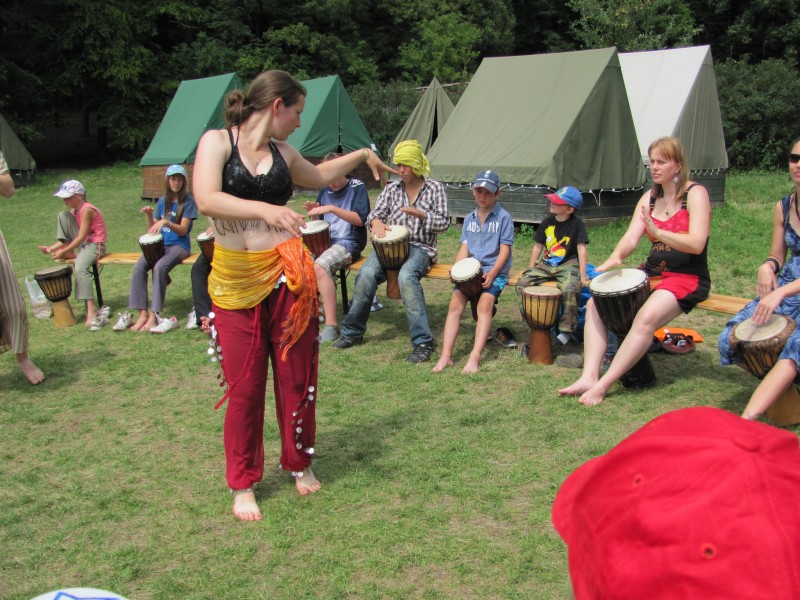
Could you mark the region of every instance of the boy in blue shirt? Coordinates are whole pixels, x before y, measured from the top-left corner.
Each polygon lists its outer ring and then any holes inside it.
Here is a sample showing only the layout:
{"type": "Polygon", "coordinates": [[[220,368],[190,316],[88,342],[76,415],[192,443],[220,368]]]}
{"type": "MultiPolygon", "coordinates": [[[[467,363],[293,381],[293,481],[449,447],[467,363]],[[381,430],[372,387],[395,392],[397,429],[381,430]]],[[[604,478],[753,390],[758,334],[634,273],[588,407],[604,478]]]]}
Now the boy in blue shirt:
{"type": "MultiPolygon", "coordinates": [[[[470,256],[480,261],[483,274],[482,292],[477,303],[477,320],[474,345],[462,373],[469,374],[478,372],[482,352],[490,332],[493,309],[497,299],[507,283],[512,261],[511,249],[514,241],[514,230],[512,217],[498,202],[500,183],[499,177],[492,169],[478,172],[471,188],[478,207],[465,218],[462,229],[461,244],[455,262],[470,256]]],[[[442,354],[432,371],[439,372],[453,365],[452,354],[460,325],[460,320],[469,299],[457,288],[453,291],[444,330],[442,354]]]]}
{"type": "MultiPolygon", "coordinates": [[[[336,298],[335,276],[337,271],[349,265],[360,256],[366,245],[367,233],[364,223],[370,211],[369,199],[365,184],[361,180],[342,177],[325,188],[319,191],[316,203],[306,202],[304,207],[312,218],[325,220],[330,226],[331,247],[315,259],[315,272],[325,318],[325,327],[320,334],[320,343],[331,342],[339,338],[336,298]]],[[[323,160],[329,160],[337,155],[329,155],[323,160]]]]}

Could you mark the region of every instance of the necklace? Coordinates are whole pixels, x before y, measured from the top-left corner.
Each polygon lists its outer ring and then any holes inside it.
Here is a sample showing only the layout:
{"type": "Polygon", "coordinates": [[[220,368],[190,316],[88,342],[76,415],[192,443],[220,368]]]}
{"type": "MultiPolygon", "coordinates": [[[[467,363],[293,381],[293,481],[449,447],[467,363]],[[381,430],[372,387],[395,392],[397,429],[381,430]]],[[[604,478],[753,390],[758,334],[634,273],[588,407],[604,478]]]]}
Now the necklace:
{"type": "Polygon", "coordinates": [[[664,212],[665,212],[665,216],[670,216],[670,210],[674,201],[675,201],[675,196],[673,196],[673,197],[668,204],[664,212]]]}

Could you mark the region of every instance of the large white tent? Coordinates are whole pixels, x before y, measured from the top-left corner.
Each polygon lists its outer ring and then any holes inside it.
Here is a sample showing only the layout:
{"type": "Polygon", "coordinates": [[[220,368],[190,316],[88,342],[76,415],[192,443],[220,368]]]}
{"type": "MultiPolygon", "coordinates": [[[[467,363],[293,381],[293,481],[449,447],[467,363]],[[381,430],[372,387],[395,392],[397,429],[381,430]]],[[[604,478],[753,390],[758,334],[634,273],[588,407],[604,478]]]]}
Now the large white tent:
{"type": "Polygon", "coordinates": [[[648,164],[647,148],[651,142],[661,136],[670,135],[679,138],[685,145],[692,178],[706,186],[713,201],[720,202],[724,200],[725,171],[728,165],[719,101],[710,46],[692,47],[641,52],[620,53],[619,58],[626,90],[635,126],[643,163],[648,164]]]}

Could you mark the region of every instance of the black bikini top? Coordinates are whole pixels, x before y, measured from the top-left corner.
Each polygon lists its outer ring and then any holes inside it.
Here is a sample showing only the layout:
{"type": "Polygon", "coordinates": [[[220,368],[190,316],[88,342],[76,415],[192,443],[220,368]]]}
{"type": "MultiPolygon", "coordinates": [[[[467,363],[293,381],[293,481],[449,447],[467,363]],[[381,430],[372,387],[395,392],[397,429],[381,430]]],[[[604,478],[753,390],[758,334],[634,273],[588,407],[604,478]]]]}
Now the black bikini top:
{"type": "Polygon", "coordinates": [[[230,157],[224,166],[223,171],[222,191],[243,199],[266,202],[275,205],[286,205],[292,195],[293,187],[293,182],[290,171],[280,152],[271,140],[269,144],[272,156],[272,165],[268,173],[264,174],[252,175],[242,161],[238,151],[238,139],[234,142],[232,131],[228,129],[232,149],[230,157]]]}

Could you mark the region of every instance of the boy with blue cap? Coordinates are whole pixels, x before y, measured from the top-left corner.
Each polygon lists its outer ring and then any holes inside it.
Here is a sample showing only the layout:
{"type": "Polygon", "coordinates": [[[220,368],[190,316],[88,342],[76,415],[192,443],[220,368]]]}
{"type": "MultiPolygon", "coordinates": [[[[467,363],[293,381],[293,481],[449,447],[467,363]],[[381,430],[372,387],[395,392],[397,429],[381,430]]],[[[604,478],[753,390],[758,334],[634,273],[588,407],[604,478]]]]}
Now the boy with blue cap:
{"type": "Polygon", "coordinates": [[[583,222],[574,212],[582,206],[582,193],[574,187],[567,186],[545,196],[549,202],[549,215],[539,224],[534,235],[534,245],[528,269],[521,275],[516,285],[516,290],[519,298],[522,289],[529,286],[537,286],[548,281],[555,281],[562,292],[563,315],[558,325],[559,333],[557,337],[564,346],[569,341],[577,325],[578,299],[582,286],[589,283],[586,270],[587,262],[587,246],[589,239],[583,222]]]}
{"type": "MultiPolygon", "coordinates": [[[[477,205],[476,209],[465,217],[462,228],[461,245],[454,262],[470,257],[479,261],[483,280],[475,311],[477,319],[474,345],[462,373],[469,374],[478,372],[481,355],[490,331],[493,311],[497,299],[507,283],[512,261],[511,249],[514,241],[514,230],[512,217],[497,201],[500,194],[500,179],[495,171],[485,170],[477,174],[472,185],[472,191],[477,205]]],[[[453,291],[444,330],[442,353],[432,372],[439,372],[453,365],[452,354],[460,325],[460,320],[469,299],[458,287],[453,291]]]]}

